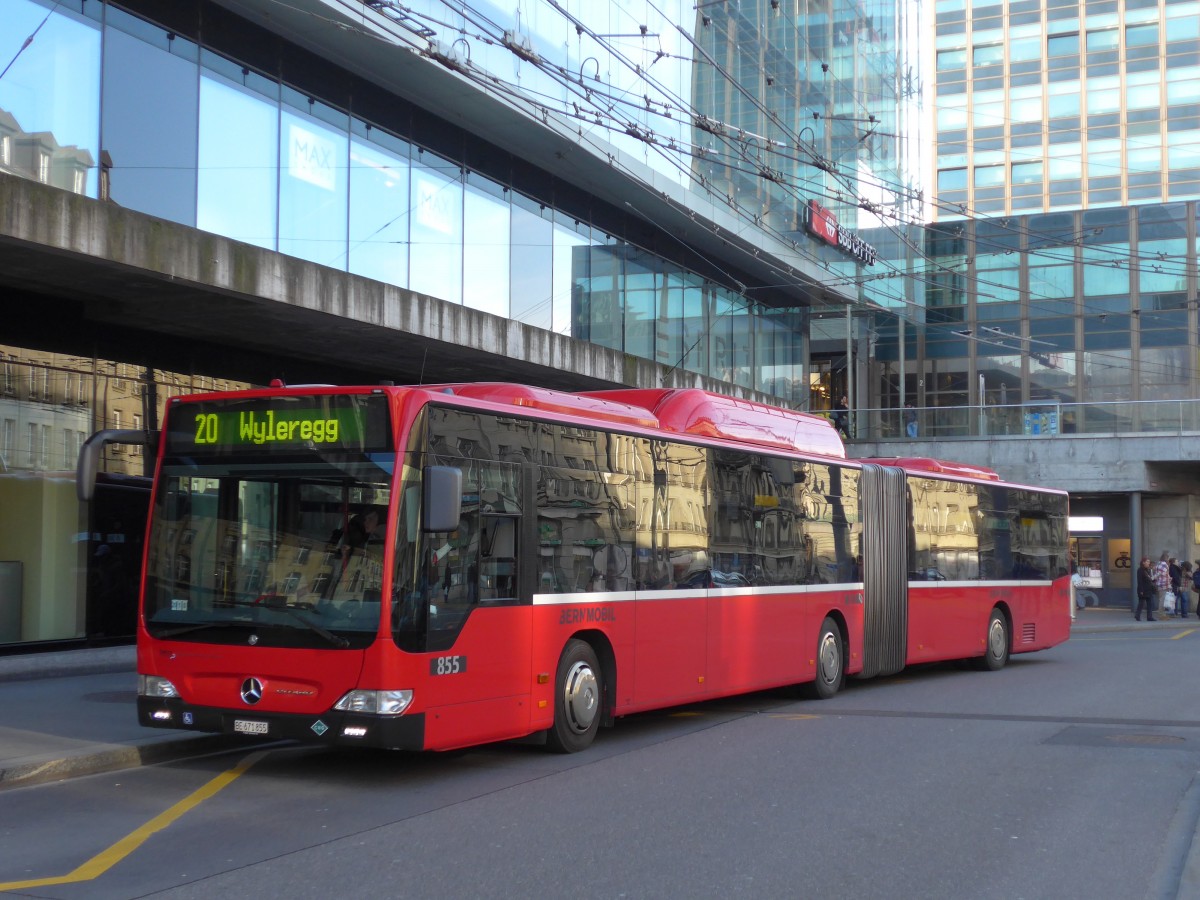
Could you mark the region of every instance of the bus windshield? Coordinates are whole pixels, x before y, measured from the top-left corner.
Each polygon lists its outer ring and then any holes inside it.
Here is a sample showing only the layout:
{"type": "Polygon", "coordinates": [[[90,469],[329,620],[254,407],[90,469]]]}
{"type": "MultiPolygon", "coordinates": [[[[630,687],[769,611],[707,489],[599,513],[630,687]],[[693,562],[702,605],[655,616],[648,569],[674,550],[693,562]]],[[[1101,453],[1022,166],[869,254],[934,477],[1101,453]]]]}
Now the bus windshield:
{"type": "MultiPolygon", "coordinates": [[[[169,443],[158,477],[148,549],[144,601],[145,624],[152,637],[202,642],[341,649],[366,647],[379,632],[388,516],[394,458],[383,441],[378,447],[308,446],[224,448],[208,454],[178,444],[169,443]]],[[[229,407],[210,402],[180,407],[179,419],[223,422],[229,407]]]]}

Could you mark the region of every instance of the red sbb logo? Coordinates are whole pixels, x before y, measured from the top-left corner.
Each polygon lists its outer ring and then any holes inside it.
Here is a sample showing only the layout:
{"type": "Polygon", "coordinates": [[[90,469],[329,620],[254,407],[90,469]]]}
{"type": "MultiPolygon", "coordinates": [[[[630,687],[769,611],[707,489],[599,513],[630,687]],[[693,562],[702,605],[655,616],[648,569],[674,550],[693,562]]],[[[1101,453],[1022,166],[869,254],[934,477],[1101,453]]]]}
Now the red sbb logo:
{"type": "Polygon", "coordinates": [[[808,213],[806,222],[809,232],[829,244],[856,258],[865,265],[873,265],[877,257],[877,251],[873,246],[866,243],[853,232],[840,226],[832,213],[813,200],[809,200],[807,209],[808,213]]]}

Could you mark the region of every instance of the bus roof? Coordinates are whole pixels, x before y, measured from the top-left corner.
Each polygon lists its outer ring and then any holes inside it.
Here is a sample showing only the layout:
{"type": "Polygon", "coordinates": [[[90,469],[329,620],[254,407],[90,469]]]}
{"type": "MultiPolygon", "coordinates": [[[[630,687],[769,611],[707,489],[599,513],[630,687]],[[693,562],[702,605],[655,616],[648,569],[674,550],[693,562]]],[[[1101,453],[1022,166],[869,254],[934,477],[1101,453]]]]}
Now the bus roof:
{"type": "Polygon", "coordinates": [[[439,385],[421,385],[420,389],[436,393],[444,393],[486,402],[596,419],[608,423],[657,429],[659,423],[652,413],[642,406],[620,402],[619,398],[608,399],[594,395],[578,394],[512,383],[498,382],[483,382],[439,385]]]}
{"type": "Polygon", "coordinates": [[[643,407],[652,412],[662,430],[683,434],[720,438],[742,443],[786,449],[844,459],[846,455],[843,443],[832,423],[822,417],[696,389],[619,389],[607,391],[587,392],[585,396],[611,399],[643,407]]]}
{"type": "Polygon", "coordinates": [[[506,382],[423,385],[419,389],[435,393],[439,392],[500,405],[511,405],[545,412],[578,416],[616,425],[632,426],[700,437],[708,437],[841,459],[846,457],[844,446],[832,424],[822,417],[696,389],[619,389],[573,393],[506,382]]]}
{"type": "Polygon", "coordinates": [[[865,458],[857,461],[866,464],[876,464],[901,468],[909,472],[939,474],[959,478],[971,478],[979,480],[1001,481],[999,474],[992,469],[980,466],[925,457],[886,457],[882,458],[865,458]]]}

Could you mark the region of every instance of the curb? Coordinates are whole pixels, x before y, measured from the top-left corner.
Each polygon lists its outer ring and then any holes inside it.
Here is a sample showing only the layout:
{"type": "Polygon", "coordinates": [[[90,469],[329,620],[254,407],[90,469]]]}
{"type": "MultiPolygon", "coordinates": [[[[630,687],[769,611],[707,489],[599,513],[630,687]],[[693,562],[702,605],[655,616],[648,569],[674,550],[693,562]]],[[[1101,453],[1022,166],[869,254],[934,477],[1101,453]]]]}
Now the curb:
{"type": "Polygon", "coordinates": [[[38,652],[5,656],[0,657],[0,682],[24,681],[51,678],[105,674],[128,672],[132,674],[136,672],[136,647],[128,646],[96,649],[92,648],[42,653],[38,652]]]}
{"type": "Polygon", "coordinates": [[[227,735],[207,734],[165,739],[138,745],[114,746],[59,758],[36,760],[0,769],[0,791],[8,789],[133,768],[256,745],[244,738],[227,735]]]}
{"type": "Polygon", "coordinates": [[[1183,620],[1179,619],[1159,620],[1152,622],[1140,622],[1133,620],[1130,615],[1127,621],[1112,621],[1087,624],[1071,623],[1070,634],[1091,634],[1115,632],[1158,631],[1174,631],[1189,628],[1200,628],[1200,619],[1194,620],[1183,620]]]}

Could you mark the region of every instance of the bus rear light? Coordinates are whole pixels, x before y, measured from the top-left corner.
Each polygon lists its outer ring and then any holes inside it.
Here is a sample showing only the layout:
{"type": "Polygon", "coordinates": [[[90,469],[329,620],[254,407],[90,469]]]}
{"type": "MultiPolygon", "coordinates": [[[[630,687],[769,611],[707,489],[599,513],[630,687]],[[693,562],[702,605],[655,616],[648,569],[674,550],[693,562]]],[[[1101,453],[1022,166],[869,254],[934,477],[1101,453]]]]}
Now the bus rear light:
{"type": "Polygon", "coordinates": [[[413,694],[412,690],[352,690],[346,694],[334,705],[334,709],[347,712],[386,716],[397,716],[403,714],[412,701],[413,694]]]}
{"type": "Polygon", "coordinates": [[[175,698],[180,696],[178,691],[170,681],[159,676],[138,674],[138,696],[161,698],[175,698]]]}

